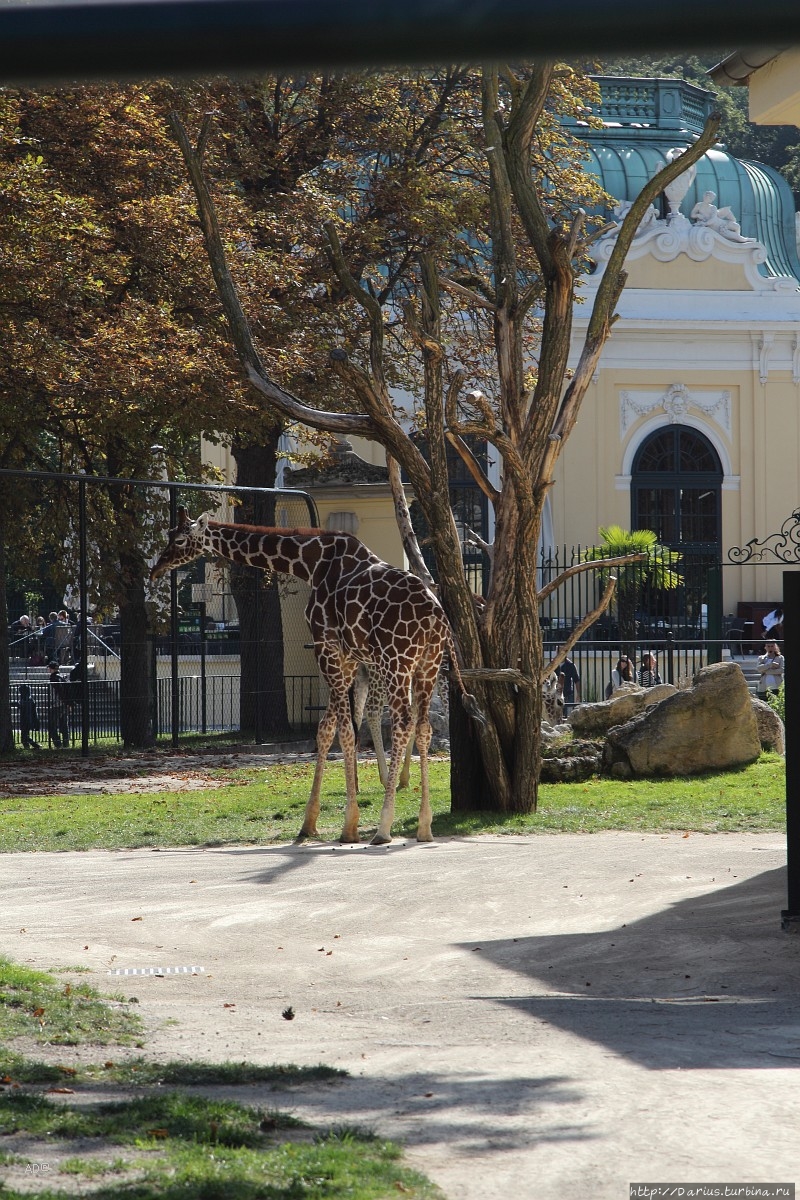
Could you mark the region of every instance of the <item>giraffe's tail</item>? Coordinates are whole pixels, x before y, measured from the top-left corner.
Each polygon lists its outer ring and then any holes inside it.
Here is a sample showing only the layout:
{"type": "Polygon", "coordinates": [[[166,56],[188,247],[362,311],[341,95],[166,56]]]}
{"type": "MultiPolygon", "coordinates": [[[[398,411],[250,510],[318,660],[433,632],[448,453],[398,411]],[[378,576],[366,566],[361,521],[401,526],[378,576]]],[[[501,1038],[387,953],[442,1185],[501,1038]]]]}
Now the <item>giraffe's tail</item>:
{"type": "Polygon", "coordinates": [[[452,630],[448,630],[447,649],[450,662],[450,668],[461,694],[461,702],[467,714],[479,724],[483,726],[487,724],[486,716],[480,707],[475,696],[467,691],[459,666],[455,642],[452,630]]]}

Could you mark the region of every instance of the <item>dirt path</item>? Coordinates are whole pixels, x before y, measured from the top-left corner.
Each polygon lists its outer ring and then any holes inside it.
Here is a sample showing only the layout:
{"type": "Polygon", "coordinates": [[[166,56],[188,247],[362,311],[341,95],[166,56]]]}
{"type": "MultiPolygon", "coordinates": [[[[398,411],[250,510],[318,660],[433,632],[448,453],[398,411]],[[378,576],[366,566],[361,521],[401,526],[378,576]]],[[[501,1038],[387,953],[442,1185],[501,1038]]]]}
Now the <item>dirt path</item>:
{"type": "Polygon", "coordinates": [[[800,940],[780,933],[786,847],[779,835],[644,835],[621,833],[443,840],[427,846],[397,841],[386,847],[318,845],[0,856],[0,952],[36,966],[83,965],[94,985],[135,995],[150,1032],[146,1052],[156,1058],[246,1059],[258,1062],[328,1063],[350,1072],[344,1084],[274,1093],[250,1086],[234,1093],[250,1102],[282,1107],[322,1122],[356,1122],[407,1142],[410,1160],[440,1184],[450,1200],[623,1200],[632,1181],[797,1181],[796,1114],[800,1107],[800,940]],[[165,970],[187,966],[203,968],[193,976],[165,970]],[[108,974],[159,967],[160,974],[108,974]]]}
{"type": "Polygon", "coordinates": [[[93,756],[85,759],[76,754],[44,753],[37,758],[3,763],[0,769],[0,795],[30,795],[138,792],[171,790],[181,791],[224,786],[227,781],[216,774],[220,769],[262,766],[277,759],[297,761],[313,758],[309,743],[300,743],[293,749],[288,747],[281,755],[254,748],[250,751],[237,749],[229,753],[174,753],[140,751],[124,754],[93,756]]]}

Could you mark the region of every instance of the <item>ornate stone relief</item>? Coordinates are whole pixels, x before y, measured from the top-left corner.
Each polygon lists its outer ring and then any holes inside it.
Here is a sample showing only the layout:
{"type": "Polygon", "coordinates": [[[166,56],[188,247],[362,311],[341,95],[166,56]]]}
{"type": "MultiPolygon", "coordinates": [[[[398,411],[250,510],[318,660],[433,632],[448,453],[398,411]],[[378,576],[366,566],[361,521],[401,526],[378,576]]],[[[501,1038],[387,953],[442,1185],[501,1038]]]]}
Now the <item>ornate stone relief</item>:
{"type": "Polygon", "coordinates": [[[652,390],[627,389],[620,392],[620,433],[622,438],[636,418],[661,410],[671,423],[680,423],[692,409],[699,412],[714,422],[727,436],[731,437],[731,394],[726,390],[715,393],[692,394],[684,383],[673,383],[660,395],[654,394],[652,390]]]}
{"type": "MultiPolygon", "coordinates": [[[[739,224],[732,210],[726,206],[719,208],[714,203],[716,196],[713,191],[706,191],[702,200],[695,204],[688,219],[679,209],[693,181],[696,170],[694,164],[664,190],[670,210],[666,218],[659,218],[656,208],[652,204],[637,228],[627,259],[637,259],[649,254],[659,262],[669,262],[684,254],[694,261],[700,262],[713,258],[729,263],[740,264],[751,287],[757,292],[797,292],[799,282],[792,277],[767,277],[760,274],[758,268],[767,258],[767,250],[757,239],[743,237],[739,224]]],[[[623,220],[632,206],[628,200],[617,204],[614,209],[615,222],[598,241],[594,255],[598,267],[591,278],[595,282],[605,269],[623,220]]],[[[665,157],[670,161],[682,151],[670,149],[665,157]]]]}

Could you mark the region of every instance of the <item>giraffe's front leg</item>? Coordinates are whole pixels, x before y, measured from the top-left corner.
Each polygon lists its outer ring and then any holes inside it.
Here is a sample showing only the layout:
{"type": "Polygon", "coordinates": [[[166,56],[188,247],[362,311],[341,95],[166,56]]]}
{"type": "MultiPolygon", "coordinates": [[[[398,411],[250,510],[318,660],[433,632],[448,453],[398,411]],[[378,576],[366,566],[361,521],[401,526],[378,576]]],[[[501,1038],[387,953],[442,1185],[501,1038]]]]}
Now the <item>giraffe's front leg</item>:
{"type": "Polygon", "coordinates": [[[317,734],[317,758],[310,796],[306,806],[302,827],[296,839],[298,843],[309,837],[317,837],[317,823],[320,807],[320,795],[322,779],[327,756],[335,734],[337,717],[332,701],[330,701],[320,721],[317,734]]]}
{"type": "Polygon", "coordinates": [[[341,837],[341,843],[357,843],[359,839],[358,828],[359,814],[358,801],[356,741],[348,696],[346,692],[338,707],[338,735],[344,758],[346,792],[347,796],[343,829],[341,837]]]}

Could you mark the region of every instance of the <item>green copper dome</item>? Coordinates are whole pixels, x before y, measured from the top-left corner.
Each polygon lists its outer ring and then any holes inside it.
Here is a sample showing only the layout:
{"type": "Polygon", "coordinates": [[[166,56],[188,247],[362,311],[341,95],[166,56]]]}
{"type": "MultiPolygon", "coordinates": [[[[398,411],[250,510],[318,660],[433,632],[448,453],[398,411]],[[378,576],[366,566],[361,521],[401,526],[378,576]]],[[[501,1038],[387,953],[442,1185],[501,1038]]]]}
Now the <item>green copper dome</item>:
{"type": "MultiPolygon", "coordinates": [[[[605,122],[601,130],[570,122],[577,136],[588,144],[588,169],[596,176],[606,191],[618,201],[632,200],[665,160],[668,149],[685,147],[695,140],[714,105],[714,95],[682,80],[604,77],[597,79],[603,100],[594,112],[605,122]]],[[[800,276],[800,264],[796,243],[794,198],[788,184],[776,170],[764,164],[737,160],[719,144],[699,159],[695,179],[680,208],[686,217],[709,190],[716,193],[715,205],[730,207],[740,225],[743,236],[758,239],[767,250],[767,259],[760,269],[765,276],[800,276]]]]}

